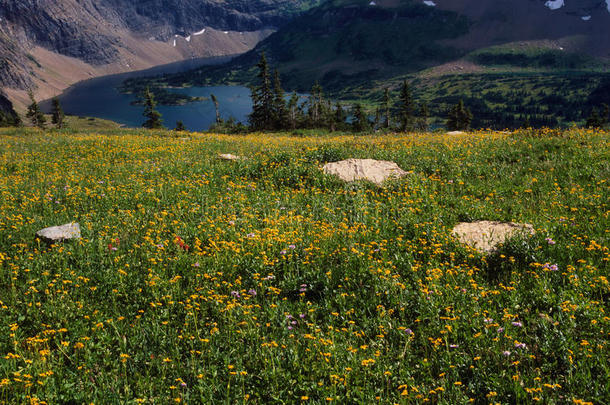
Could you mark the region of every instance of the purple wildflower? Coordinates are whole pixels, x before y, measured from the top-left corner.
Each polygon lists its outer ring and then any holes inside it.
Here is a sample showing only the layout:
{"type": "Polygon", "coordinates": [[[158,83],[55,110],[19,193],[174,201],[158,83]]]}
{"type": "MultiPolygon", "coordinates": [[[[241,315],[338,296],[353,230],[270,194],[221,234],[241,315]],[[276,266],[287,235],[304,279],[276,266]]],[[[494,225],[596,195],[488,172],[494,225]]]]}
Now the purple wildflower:
{"type": "Polygon", "coordinates": [[[553,245],[557,243],[551,238],[549,237],[545,239],[549,245],[553,245]]]}
{"type": "Polygon", "coordinates": [[[254,289],[250,289],[248,292],[248,294],[252,296],[256,296],[257,294],[256,290],[254,289]]]}
{"type": "Polygon", "coordinates": [[[302,319],[304,319],[306,316],[306,314],[301,314],[298,316],[302,319]]]}
{"type": "Polygon", "coordinates": [[[503,327],[499,327],[497,331],[498,333],[502,333],[504,332],[504,328],[503,327]]]}
{"type": "Polygon", "coordinates": [[[296,245],[292,244],[291,244],[287,247],[292,250],[296,249],[296,245]]]}
{"type": "Polygon", "coordinates": [[[406,334],[408,335],[412,335],[414,332],[409,328],[408,327],[405,331],[406,334]]]}
{"type": "Polygon", "coordinates": [[[507,357],[511,355],[511,352],[509,351],[505,351],[504,350],[503,355],[507,357]]]}
{"type": "Polygon", "coordinates": [[[281,251],[280,252],[281,255],[286,255],[287,253],[287,251],[285,250],[283,250],[281,251]]]}
{"type": "Polygon", "coordinates": [[[240,298],[240,295],[238,291],[231,291],[231,296],[233,296],[235,298],[240,298]]]}
{"type": "Polygon", "coordinates": [[[526,348],[526,344],[524,343],[515,343],[515,348],[519,348],[524,349],[526,348]]]}
{"type": "Polygon", "coordinates": [[[521,327],[524,325],[520,322],[518,321],[515,321],[511,322],[512,325],[516,327],[521,327]]]}

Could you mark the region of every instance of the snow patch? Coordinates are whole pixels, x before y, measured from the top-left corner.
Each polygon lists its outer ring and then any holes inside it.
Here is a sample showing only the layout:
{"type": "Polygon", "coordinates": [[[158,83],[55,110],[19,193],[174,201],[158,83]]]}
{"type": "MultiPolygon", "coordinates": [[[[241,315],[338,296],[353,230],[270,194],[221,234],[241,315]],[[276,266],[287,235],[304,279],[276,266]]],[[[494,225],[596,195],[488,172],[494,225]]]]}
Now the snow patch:
{"type": "Polygon", "coordinates": [[[173,41],[173,47],[176,47],[177,43],[175,38],[173,41]]]}
{"type": "Polygon", "coordinates": [[[583,16],[580,18],[584,21],[588,21],[591,20],[592,17],[589,15],[585,16],[583,16]]]}
{"type": "Polygon", "coordinates": [[[226,34],[230,33],[227,31],[222,32],[225,34],[226,34]]]}
{"type": "Polygon", "coordinates": [[[369,6],[376,6],[376,5],[375,1],[371,1],[369,4],[369,6]]]}
{"type": "Polygon", "coordinates": [[[188,36],[184,39],[188,42],[192,41],[191,40],[191,36],[190,35],[188,36]]]}
{"type": "Polygon", "coordinates": [[[192,34],[194,36],[198,36],[204,34],[206,30],[206,28],[203,28],[202,30],[192,34]]]}
{"type": "Polygon", "coordinates": [[[556,10],[561,8],[565,6],[565,1],[563,0],[550,0],[545,3],[545,6],[552,10],[556,10]]]}
{"type": "Polygon", "coordinates": [[[606,1],[608,12],[610,12],[610,0],[606,0],[606,1]]]}
{"type": "Polygon", "coordinates": [[[433,7],[437,6],[435,5],[437,4],[433,1],[429,0],[424,0],[423,3],[428,6],[433,7]]]}

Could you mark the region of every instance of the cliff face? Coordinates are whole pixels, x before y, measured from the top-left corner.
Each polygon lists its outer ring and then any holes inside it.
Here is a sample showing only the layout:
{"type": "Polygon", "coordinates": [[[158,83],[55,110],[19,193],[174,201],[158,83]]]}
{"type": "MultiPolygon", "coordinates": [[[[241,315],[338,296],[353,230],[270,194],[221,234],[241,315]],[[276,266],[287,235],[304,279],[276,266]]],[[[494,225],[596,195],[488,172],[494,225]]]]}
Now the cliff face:
{"type": "Polygon", "coordinates": [[[0,88],[4,88],[11,97],[11,90],[33,90],[41,96],[47,96],[60,90],[75,81],[95,75],[143,68],[193,57],[221,55],[246,51],[304,7],[316,4],[316,0],[17,0],[0,0],[0,88]]]}

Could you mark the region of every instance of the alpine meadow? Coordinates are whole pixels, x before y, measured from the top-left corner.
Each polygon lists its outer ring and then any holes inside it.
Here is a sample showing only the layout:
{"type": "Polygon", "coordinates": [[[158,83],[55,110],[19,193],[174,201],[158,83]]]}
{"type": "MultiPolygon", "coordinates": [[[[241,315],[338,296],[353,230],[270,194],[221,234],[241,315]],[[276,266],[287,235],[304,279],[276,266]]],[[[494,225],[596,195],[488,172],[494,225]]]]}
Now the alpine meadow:
{"type": "Polygon", "coordinates": [[[610,405],[610,0],[0,0],[0,405],[266,404],[495,405],[541,404],[610,405]]]}

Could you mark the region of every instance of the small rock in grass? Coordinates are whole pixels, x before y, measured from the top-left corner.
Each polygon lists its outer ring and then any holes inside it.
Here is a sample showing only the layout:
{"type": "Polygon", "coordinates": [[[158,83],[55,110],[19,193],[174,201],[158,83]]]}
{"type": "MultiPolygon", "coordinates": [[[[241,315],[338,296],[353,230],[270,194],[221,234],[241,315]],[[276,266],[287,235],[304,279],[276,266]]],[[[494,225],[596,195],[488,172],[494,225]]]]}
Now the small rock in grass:
{"type": "Polygon", "coordinates": [[[219,154],[218,157],[222,160],[233,161],[237,161],[245,159],[245,158],[240,156],[229,154],[219,154]]]}
{"type": "Polygon", "coordinates": [[[381,161],[370,159],[348,159],[343,161],[328,163],[323,166],[323,171],[327,174],[337,175],[342,180],[348,182],[359,180],[368,180],[378,185],[380,185],[389,178],[393,177],[398,178],[409,174],[400,168],[396,163],[388,161],[381,161]]]}
{"type": "Polygon", "coordinates": [[[452,131],[445,133],[448,135],[462,135],[466,133],[463,131],[452,131]]]}
{"type": "Polygon", "coordinates": [[[54,243],[64,241],[66,240],[79,239],[81,238],[81,231],[79,223],[70,223],[59,226],[56,226],[47,228],[40,230],[35,235],[42,240],[48,243],[54,243]]]}
{"type": "Polygon", "coordinates": [[[509,222],[505,223],[492,221],[480,221],[471,223],[460,223],[453,228],[452,234],[462,243],[475,248],[485,253],[492,253],[497,247],[508,239],[518,234],[534,235],[535,231],[531,224],[524,224],[509,222]]]}

